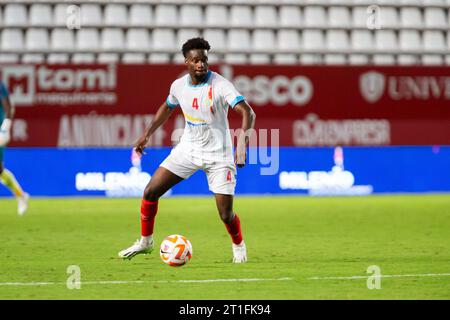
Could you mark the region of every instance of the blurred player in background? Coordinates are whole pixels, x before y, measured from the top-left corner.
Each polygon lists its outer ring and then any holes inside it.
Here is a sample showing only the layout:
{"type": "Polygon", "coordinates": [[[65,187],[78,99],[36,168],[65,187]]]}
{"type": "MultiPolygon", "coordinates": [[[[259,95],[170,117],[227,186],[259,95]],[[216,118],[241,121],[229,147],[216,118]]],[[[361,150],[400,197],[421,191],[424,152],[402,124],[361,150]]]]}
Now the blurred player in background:
{"type": "Polygon", "coordinates": [[[3,164],[4,151],[6,146],[10,140],[10,135],[13,117],[14,115],[14,108],[9,99],[8,91],[4,83],[0,79],[0,182],[8,188],[16,197],[18,201],[18,214],[23,215],[28,207],[28,203],[29,195],[23,191],[21,187],[15,178],[12,172],[5,168],[3,164]]]}
{"type": "Polygon", "coordinates": [[[208,70],[208,53],[210,46],[208,42],[201,38],[194,38],[187,41],[182,48],[188,73],[172,83],[168,98],[159,108],[154,119],[144,134],[137,141],[134,146],[136,153],[142,155],[151,135],[166,122],[176,108],[181,107],[186,123],[185,129],[179,143],[157,169],[146,187],[141,204],[141,239],[136,241],[135,244],[119,253],[120,257],[130,259],[137,254],[151,252],[154,246],[153,235],[154,223],[158,208],[158,199],[173,186],[200,170],[206,171],[209,188],[215,195],[216,203],[220,216],[232,240],[233,263],[242,263],[247,261],[247,251],[243,239],[239,217],[233,210],[233,199],[236,183],[236,165],[243,167],[246,161],[246,149],[255,120],[255,114],[244,98],[227,79],[216,73],[208,70]],[[235,156],[233,150],[227,115],[229,106],[242,116],[242,131],[239,133],[235,156]]]}

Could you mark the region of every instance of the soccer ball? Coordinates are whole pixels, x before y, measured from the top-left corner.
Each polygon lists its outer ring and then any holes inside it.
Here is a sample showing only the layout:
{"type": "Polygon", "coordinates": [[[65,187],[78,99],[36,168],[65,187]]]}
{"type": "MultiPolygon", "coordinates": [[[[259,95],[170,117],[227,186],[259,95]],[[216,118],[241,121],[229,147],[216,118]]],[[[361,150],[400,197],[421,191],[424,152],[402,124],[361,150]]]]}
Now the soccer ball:
{"type": "Polygon", "coordinates": [[[170,235],[165,238],[162,242],[160,248],[160,256],[163,262],[171,266],[181,266],[187,263],[192,257],[192,246],[189,240],[185,236],[179,235],[170,235]]]}

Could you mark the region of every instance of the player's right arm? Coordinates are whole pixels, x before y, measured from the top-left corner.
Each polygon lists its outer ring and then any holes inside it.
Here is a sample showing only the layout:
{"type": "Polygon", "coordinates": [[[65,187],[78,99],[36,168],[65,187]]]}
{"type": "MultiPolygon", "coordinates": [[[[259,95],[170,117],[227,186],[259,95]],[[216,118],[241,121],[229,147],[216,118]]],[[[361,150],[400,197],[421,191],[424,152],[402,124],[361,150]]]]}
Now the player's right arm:
{"type": "Polygon", "coordinates": [[[170,107],[167,102],[164,102],[157,111],[155,116],[150,124],[142,136],[138,138],[134,145],[135,150],[141,157],[147,144],[152,134],[169,119],[173,112],[175,108],[170,107]]]}

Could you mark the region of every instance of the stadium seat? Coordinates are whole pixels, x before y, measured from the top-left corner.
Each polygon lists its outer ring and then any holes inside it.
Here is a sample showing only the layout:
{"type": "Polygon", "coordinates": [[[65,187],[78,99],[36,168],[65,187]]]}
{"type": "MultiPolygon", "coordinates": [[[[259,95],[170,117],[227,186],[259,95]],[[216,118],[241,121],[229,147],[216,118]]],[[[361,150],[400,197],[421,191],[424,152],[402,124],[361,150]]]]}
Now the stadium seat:
{"type": "Polygon", "coordinates": [[[275,27],[278,25],[276,8],[273,6],[259,5],[255,7],[254,14],[254,18],[255,26],[258,27],[275,27]]]}
{"type": "Polygon", "coordinates": [[[53,17],[52,21],[55,26],[63,27],[67,26],[67,25],[69,14],[67,11],[70,4],[68,3],[59,3],[54,6],[53,11],[53,17]]]}
{"type": "Polygon", "coordinates": [[[199,31],[196,29],[179,29],[177,33],[177,47],[178,51],[180,51],[184,43],[188,40],[192,38],[199,37],[200,35],[199,31]]]}
{"type": "Polygon", "coordinates": [[[203,24],[204,18],[203,19],[202,9],[200,5],[183,5],[180,7],[180,11],[179,24],[182,26],[187,26],[194,27],[203,24]]]}
{"type": "Polygon", "coordinates": [[[270,55],[264,52],[273,50],[276,46],[275,41],[275,36],[274,31],[270,30],[254,30],[252,37],[252,49],[256,51],[262,51],[257,53],[252,53],[249,58],[250,63],[255,64],[261,64],[270,63],[270,55]]]}
{"type": "Polygon", "coordinates": [[[1,38],[1,50],[4,51],[8,50],[13,51],[22,51],[24,48],[24,40],[22,31],[20,29],[6,28],[2,31],[1,38]]]}
{"type": "Polygon", "coordinates": [[[300,64],[307,65],[319,65],[323,63],[323,59],[321,54],[301,54],[299,58],[299,60],[300,64]]]}
{"type": "MultiPolygon", "coordinates": [[[[443,52],[447,50],[448,52],[448,48],[445,42],[444,32],[438,31],[432,31],[428,30],[423,32],[423,47],[425,51],[441,51],[443,52]]],[[[422,63],[428,65],[436,65],[443,64],[443,56],[439,54],[423,54],[422,57],[422,63]]]]}
{"type": "Polygon", "coordinates": [[[20,57],[18,54],[0,54],[0,63],[19,63],[20,57]]]}
{"type": "Polygon", "coordinates": [[[379,24],[380,28],[393,28],[398,27],[398,19],[399,21],[398,15],[397,8],[393,7],[380,7],[379,20],[379,24]]]}
{"type": "MultiPolygon", "coordinates": [[[[325,46],[324,35],[321,30],[304,30],[302,34],[303,41],[302,46],[303,50],[307,51],[307,50],[320,52],[325,50],[325,46]]],[[[300,55],[300,62],[303,64],[319,64],[322,62],[322,58],[320,54],[313,52],[315,53],[306,53],[300,55]]]]}
{"type": "Polygon", "coordinates": [[[446,45],[445,37],[444,36],[444,32],[440,31],[435,31],[427,30],[423,32],[423,46],[426,52],[427,51],[433,51],[435,50],[440,51],[444,51],[448,49],[446,45]]]}
{"type": "Polygon", "coordinates": [[[69,54],[61,53],[50,53],[47,57],[46,62],[49,64],[66,64],[70,63],[70,59],[69,54]]]}
{"type": "MultiPolygon", "coordinates": [[[[170,29],[154,29],[152,35],[152,46],[155,50],[164,51],[172,51],[177,50],[174,30],[170,29]]],[[[158,60],[160,56],[157,56],[156,60],[158,60]]]]}
{"type": "Polygon", "coordinates": [[[154,64],[165,64],[170,63],[170,55],[165,53],[151,53],[148,58],[148,62],[154,64]]]}
{"type": "Polygon", "coordinates": [[[401,27],[406,28],[422,28],[423,26],[422,15],[419,8],[417,7],[402,7],[400,13],[400,19],[401,27]]]}
{"type": "Polygon", "coordinates": [[[250,6],[237,5],[232,5],[230,11],[230,20],[229,22],[231,26],[236,27],[244,27],[242,26],[248,27],[252,26],[253,23],[253,19],[252,10],[250,6]]]}
{"type": "Polygon", "coordinates": [[[35,29],[31,28],[26,30],[25,37],[25,41],[26,49],[30,51],[47,51],[49,48],[49,38],[47,29],[35,29]]]}
{"type": "Polygon", "coordinates": [[[450,31],[447,31],[446,35],[447,41],[447,50],[449,50],[450,52],[450,31]]]}
{"type": "Polygon", "coordinates": [[[85,3],[80,6],[81,10],[81,25],[82,27],[87,26],[87,27],[96,26],[100,26],[103,24],[102,13],[101,8],[99,4],[95,4],[85,3]]]}
{"type": "MultiPolygon", "coordinates": [[[[350,49],[350,45],[347,32],[343,30],[328,30],[326,34],[326,43],[328,51],[347,51],[350,49]]],[[[325,64],[346,64],[346,55],[344,54],[328,53],[330,54],[325,54],[324,60],[325,64]]]]}
{"type": "Polygon", "coordinates": [[[226,54],[224,59],[225,63],[232,64],[247,64],[248,60],[246,55],[244,54],[226,54]]]}
{"type": "Polygon", "coordinates": [[[27,53],[22,55],[21,62],[27,64],[41,64],[45,62],[45,58],[43,54],[33,53],[27,53]]]}
{"type": "Polygon", "coordinates": [[[226,27],[228,24],[228,12],[226,6],[222,5],[215,5],[211,4],[213,5],[207,5],[205,9],[205,20],[206,26],[221,26],[226,27]]]}
{"type": "Polygon", "coordinates": [[[417,6],[421,4],[423,0],[399,0],[400,4],[404,5],[417,6]]]}
{"type": "Polygon", "coordinates": [[[170,61],[174,64],[183,64],[185,63],[185,59],[183,55],[181,53],[179,54],[174,54],[172,58],[172,61],[170,61]]]}
{"type": "Polygon", "coordinates": [[[21,4],[16,4],[12,3],[14,4],[6,4],[4,8],[4,15],[3,24],[6,26],[24,26],[28,25],[28,21],[26,8],[25,5],[21,4]]]}
{"type": "MultiPolygon", "coordinates": [[[[419,51],[422,49],[421,42],[420,33],[416,30],[400,30],[399,35],[399,46],[402,51],[419,51]]],[[[419,64],[420,61],[419,56],[410,54],[400,54],[397,61],[399,65],[404,65],[419,64]]]]}
{"type": "MultiPolygon", "coordinates": [[[[393,30],[377,30],[375,33],[375,48],[380,51],[389,51],[393,52],[397,50],[397,41],[395,33],[393,30]]],[[[396,59],[394,55],[390,53],[386,54],[378,53],[373,55],[373,63],[380,65],[390,65],[395,64],[396,59]]]]}
{"type": "Polygon", "coordinates": [[[228,38],[227,43],[228,45],[228,49],[233,51],[247,51],[251,49],[250,46],[251,42],[250,35],[248,30],[240,29],[233,29],[228,31],[228,38]]]}
{"type": "Polygon", "coordinates": [[[97,58],[97,63],[104,64],[118,63],[120,59],[119,55],[115,53],[100,53],[97,58]]]}
{"type": "Polygon", "coordinates": [[[284,5],[279,8],[279,25],[283,27],[293,27],[297,28],[301,26],[302,19],[300,7],[296,6],[286,6],[284,5]]]}
{"type": "Polygon", "coordinates": [[[446,28],[448,27],[447,23],[446,14],[443,8],[424,8],[424,23],[426,28],[446,28]]]}
{"type": "Polygon", "coordinates": [[[276,47],[281,51],[295,51],[300,50],[301,46],[300,40],[300,36],[298,31],[293,29],[286,29],[284,30],[279,30],[277,36],[277,45],[276,47]]]}
{"type": "Polygon", "coordinates": [[[446,0],[422,0],[424,5],[427,6],[429,5],[444,6],[446,5],[446,0]]]}
{"type": "Polygon", "coordinates": [[[106,50],[104,51],[111,50],[119,50],[123,49],[125,44],[123,30],[120,28],[106,28],[102,30],[101,35],[101,49],[106,50]]]}
{"type": "Polygon", "coordinates": [[[275,35],[273,30],[265,30],[257,29],[253,31],[252,38],[252,48],[257,51],[268,51],[272,50],[276,47],[275,40],[275,35]]]}
{"type": "Polygon", "coordinates": [[[105,25],[110,26],[126,26],[128,23],[127,9],[125,5],[123,4],[107,4],[104,9],[104,21],[105,25]]]}
{"type": "Polygon", "coordinates": [[[351,35],[351,42],[352,50],[359,51],[370,51],[374,49],[372,33],[368,30],[352,30],[351,35]]]}
{"type": "Polygon", "coordinates": [[[226,49],[226,38],[225,31],[221,29],[205,29],[203,32],[203,38],[208,41],[211,47],[211,52],[218,51],[222,51],[226,49]]]}
{"type": "Polygon", "coordinates": [[[273,63],[279,65],[294,65],[299,63],[297,55],[293,54],[275,54],[273,59],[273,63]]]}
{"type": "Polygon", "coordinates": [[[30,25],[33,26],[50,26],[53,24],[52,15],[52,10],[50,5],[46,4],[33,4],[30,6],[29,13],[29,17],[30,25]]]}
{"type": "Polygon", "coordinates": [[[50,37],[50,48],[57,51],[60,50],[72,50],[75,48],[74,33],[73,31],[66,28],[54,28],[56,29],[52,29],[50,37]]]}
{"type": "MultiPolygon", "coordinates": [[[[353,51],[359,51],[364,52],[366,51],[371,52],[374,48],[373,43],[373,39],[372,34],[370,30],[351,30],[351,47],[353,51]]],[[[369,64],[369,55],[362,53],[354,53],[349,55],[349,63],[353,65],[369,64]]]]}
{"type": "Polygon", "coordinates": [[[88,53],[77,53],[73,54],[71,59],[71,63],[76,64],[93,64],[96,62],[95,55],[96,54],[88,53]]]}
{"type": "Polygon", "coordinates": [[[365,65],[370,63],[370,60],[368,55],[366,54],[350,54],[348,58],[348,63],[351,65],[365,65]]]}
{"type": "Polygon", "coordinates": [[[303,43],[302,47],[307,50],[322,51],[325,49],[325,45],[324,36],[323,32],[320,30],[304,30],[302,34],[303,39],[303,43]]]}
{"type": "MultiPolygon", "coordinates": [[[[143,28],[132,28],[127,30],[126,35],[126,48],[131,51],[147,50],[151,47],[150,42],[150,38],[148,30],[143,28]]],[[[133,60],[135,56],[126,57],[126,61],[128,59],[133,60]]],[[[142,58],[145,62],[145,56],[136,56],[142,58]]]]}
{"type": "Polygon", "coordinates": [[[270,56],[269,54],[259,53],[251,53],[249,57],[249,63],[255,65],[270,64],[271,60],[270,56]]]}
{"type": "Polygon", "coordinates": [[[166,26],[171,27],[179,24],[178,18],[177,9],[175,5],[165,4],[158,4],[155,9],[155,24],[158,26],[166,26]]]}
{"type": "Polygon", "coordinates": [[[145,54],[141,53],[124,53],[122,57],[121,62],[125,64],[142,64],[146,63],[146,58],[145,54]]]}
{"type": "Polygon", "coordinates": [[[328,0],[328,2],[332,5],[337,5],[335,4],[341,5],[345,5],[349,6],[353,4],[353,0],[328,0]]]}
{"type": "Polygon", "coordinates": [[[375,33],[375,41],[376,49],[380,50],[384,50],[393,51],[397,50],[397,44],[396,35],[394,31],[392,30],[377,30],[375,33]]]}
{"type": "Polygon", "coordinates": [[[303,16],[304,25],[308,27],[326,27],[327,25],[327,16],[326,18],[325,8],[321,6],[308,6],[304,8],[304,18],[303,16]]]}
{"type": "Polygon", "coordinates": [[[350,25],[351,18],[349,9],[346,7],[330,7],[328,10],[328,22],[330,27],[349,27],[350,25]]]}
{"type": "Polygon", "coordinates": [[[211,64],[217,64],[222,62],[222,60],[219,55],[213,53],[209,53],[208,56],[208,63],[211,64]]]}
{"type": "Polygon", "coordinates": [[[82,51],[85,50],[94,50],[99,49],[99,45],[100,41],[99,37],[98,30],[93,28],[81,28],[81,29],[77,31],[76,38],[76,43],[77,49],[82,51]]]}
{"type": "Polygon", "coordinates": [[[129,20],[130,26],[135,26],[144,27],[149,26],[152,24],[153,18],[153,13],[152,8],[150,5],[144,4],[133,4],[130,6],[129,15],[129,20]]]}
{"type": "Polygon", "coordinates": [[[365,6],[356,6],[358,7],[353,7],[352,14],[352,26],[355,28],[367,28],[368,18],[367,7],[365,6]]]}
{"type": "MultiPolygon", "coordinates": [[[[50,49],[53,51],[66,51],[66,50],[70,51],[74,50],[75,46],[74,33],[73,31],[66,28],[56,28],[51,30],[50,39],[50,49]]],[[[61,63],[67,63],[70,61],[69,54],[65,53],[50,53],[47,57],[47,62],[52,64],[61,63]]]]}

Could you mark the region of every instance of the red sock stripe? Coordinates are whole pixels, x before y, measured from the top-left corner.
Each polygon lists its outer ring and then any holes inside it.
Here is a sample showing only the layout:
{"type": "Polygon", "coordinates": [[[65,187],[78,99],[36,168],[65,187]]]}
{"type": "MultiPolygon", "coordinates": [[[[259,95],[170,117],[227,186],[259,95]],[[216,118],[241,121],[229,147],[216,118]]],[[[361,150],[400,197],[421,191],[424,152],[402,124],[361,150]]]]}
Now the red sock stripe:
{"type": "Polygon", "coordinates": [[[236,213],[234,219],[229,223],[231,224],[225,224],[226,227],[228,232],[230,235],[234,244],[239,244],[241,243],[243,239],[242,234],[240,222],[240,220],[237,214],[236,213]]]}
{"type": "Polygon", "coordinates": [[[144,236],[148,236],[153,234],[154,225],[155,219],[158,209],[158,201],[153,202],[142,199],[141,204],[141,235],[144,236]]]}

